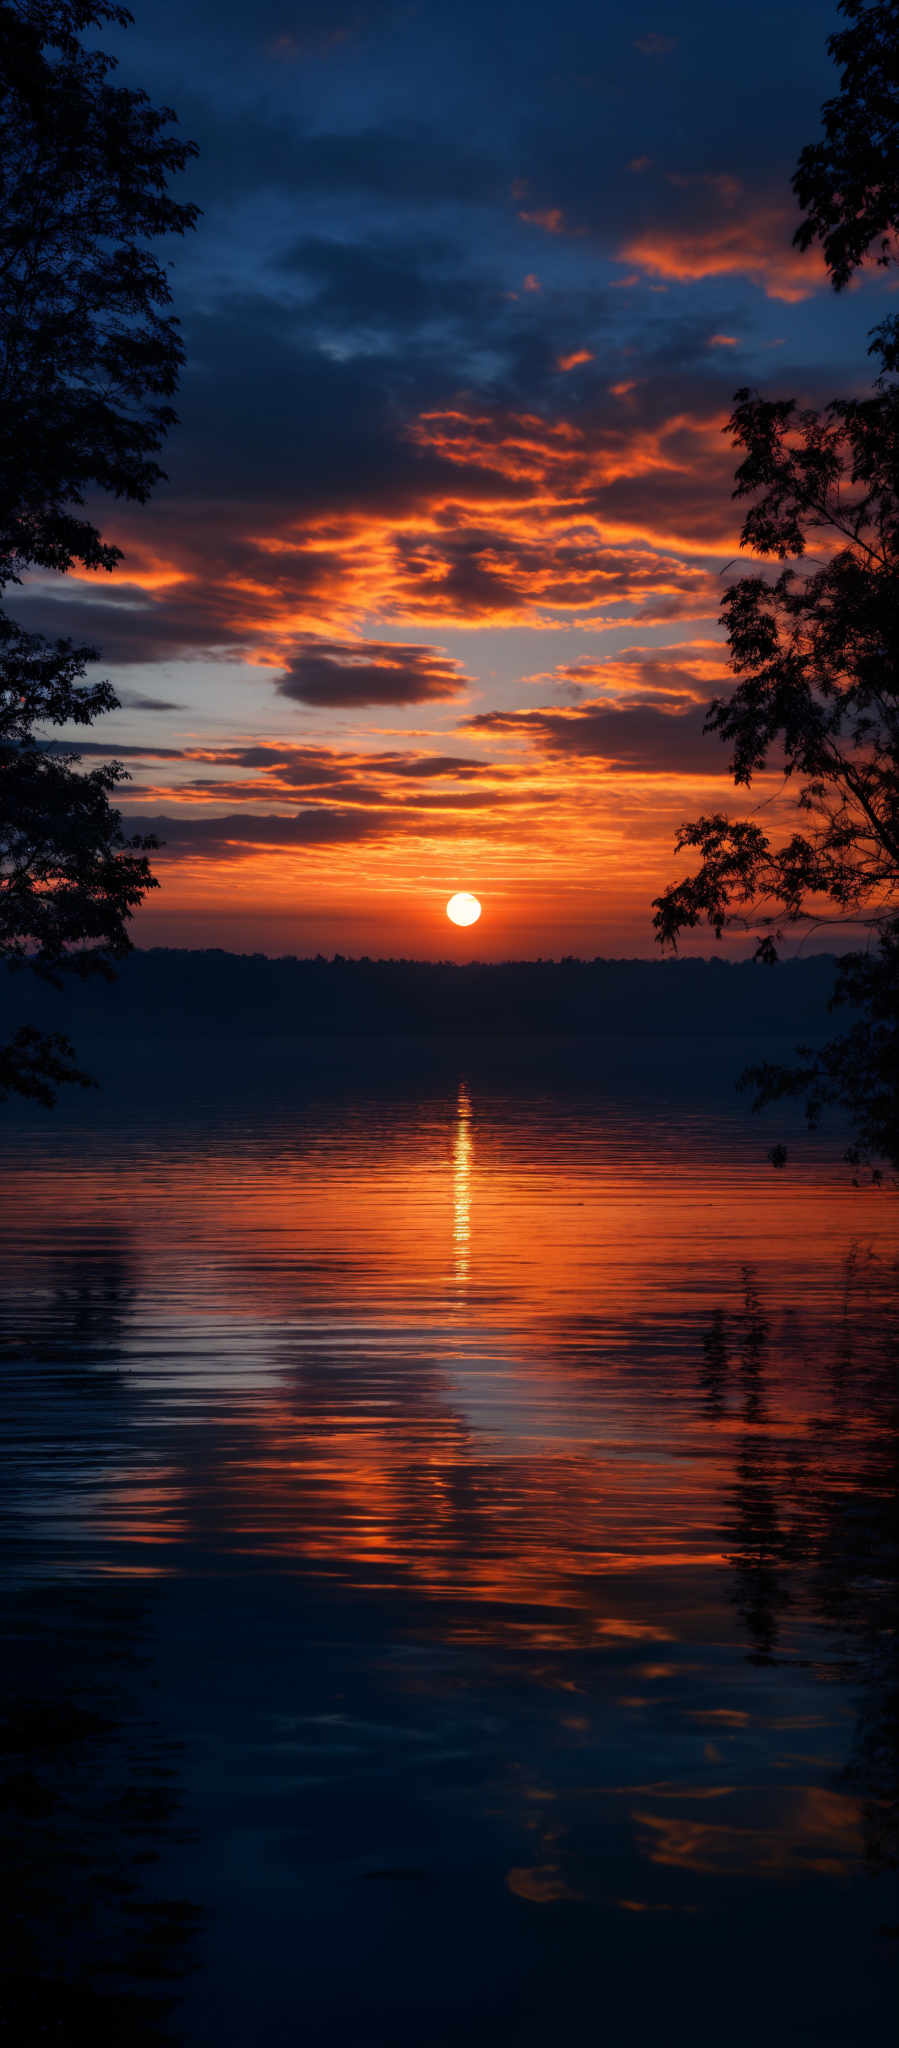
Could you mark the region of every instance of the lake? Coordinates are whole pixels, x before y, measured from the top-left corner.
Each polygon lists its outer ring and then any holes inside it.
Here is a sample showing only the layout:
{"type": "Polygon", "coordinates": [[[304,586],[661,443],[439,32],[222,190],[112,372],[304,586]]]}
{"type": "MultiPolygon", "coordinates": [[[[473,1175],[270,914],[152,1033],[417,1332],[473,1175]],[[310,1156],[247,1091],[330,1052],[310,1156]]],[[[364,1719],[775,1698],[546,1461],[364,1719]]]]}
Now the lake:
{"type": "Polygon", "coordinates": [[[836,1138],[800,1140],[781,1174],[764,1157],[785,1121],[752,1119],[731,1084],[750,1047],[646,1039],[565,1043],[138,1045],[104,1068],[105,1087],[55,1111],[5,1111],[0,1313],[6,1480],[1,1525],[7,1702],[0,1758],[0,1828],[14,1883],[4,1925],[15,2042],[182,2043],[185,2048],[463,2048],[486,2043],[859,2044],[888,2031],[895,1998],[896,1707],[897,1245],[895,1192],[853,1187],[836,1138]]]}

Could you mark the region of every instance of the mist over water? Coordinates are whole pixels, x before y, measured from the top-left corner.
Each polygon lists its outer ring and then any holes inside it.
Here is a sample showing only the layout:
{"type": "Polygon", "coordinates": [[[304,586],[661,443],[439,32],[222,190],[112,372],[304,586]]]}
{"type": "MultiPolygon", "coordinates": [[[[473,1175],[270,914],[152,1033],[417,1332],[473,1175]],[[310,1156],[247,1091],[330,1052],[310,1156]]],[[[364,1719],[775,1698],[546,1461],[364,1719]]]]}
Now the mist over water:
{"type": "Polygon", "coordinates": [[[78,2023],[102,2042],[113,1998],[134,2040],[382,2048],[573,2040],[855,2044],[878,2035],[893,2012],[896,1900],[896,1238],[893,1194],[853,1188],[836,1139],[801,1142],[785,1175],[764,1160],[784,1124],[760,1126],[732,1093],[740,1046],[638,1043],[352,1047],[256,1042],[249,1071],[213,1046],[137,1048],[95,1097],[53,1115],[16,1111],[6,1128],[0,1256],[6,1485],[2,1529],[11,1703],[1,1766],[14,1855],[23,1800],[32,1812],[16,1935],[23,1977],[78,1983],[78,2023]],[[23,1702],[45,1712],[44,1736],[24,1755],[23,1702]],[[80,1911],[77,1959],[66,1927],[80,1911]]]}

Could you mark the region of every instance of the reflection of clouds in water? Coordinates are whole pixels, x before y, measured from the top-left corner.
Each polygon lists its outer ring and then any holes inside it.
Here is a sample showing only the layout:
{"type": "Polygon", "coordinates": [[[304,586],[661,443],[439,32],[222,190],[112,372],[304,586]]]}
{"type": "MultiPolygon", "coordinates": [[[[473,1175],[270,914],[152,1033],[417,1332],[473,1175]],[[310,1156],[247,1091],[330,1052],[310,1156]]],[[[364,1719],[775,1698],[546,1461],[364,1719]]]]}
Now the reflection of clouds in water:
{"type": "Polygon", "coordinates": [[[468,1279],[471,1235],[471,1198],[473,1151],[470,1096],[465,1082],[459,1082],[456,1119],[453,1137],[453,1239],[455,1279],[463,1285],[468,1279]]]}
{"type": "Polygon", "coordinates": [[[581,1895],[572,1890],[562,1875],[556,1863],[530,1867],[514,1867],[508,1870],[506,1877],[507,1888],[516,1896],[535,1904],[540,1904],[562,1900],[578,1900],[581,1895]]]}
{"type": "MultiPolygon", "coordinates": [[[[328,1838],[334,1789],[351,1770],[342,1866],[394,1882],[432,1869],[419,1786],[458,1814],[457,1864],[501,1874],[503,1907],[536,1930],[614,1910],[618,1926],[657,1915],[713,1912],[733,1882],[763,1928],[779,1924],[763,1895],[814,1875],[830,1931],[890,1791],[886,1679],[870,1685],[854,1776],[839,1777],[853,1736],[838,1670],[794,1660],[833,1635],[861,1660],[871,1631],[882,1645],[886,1595],[865,1590],[882,1549],[887,1494],[886,1263],[843,1273],[846,1195],[827,1181],[770,1195],[769,1175],[663,1143],[632,1122],[628,1155],[609,1141],[611,1111],[581,1097],[536,1099],[456,1073],[409,1106],[351,1097],[284,1126],[250,1125],[119,1151],[19,1175],[7,1209],[11,1288],[0,1326],[29,1335],[11,1404],[26,1420],[36,1521],[110,1571],[159,1571],[151,1611],[196,1625],[197,1647],[175,1704],[191,1728],[208,1656],[228,1667],[246,1613],[255,1643],[246,1710],[264,1715],[273,1700],[294,1717],[252,1768],[261,1805],[297,1768],[296,1746],[335,1726],[332,1779],[321,1776],[321,1841],[328,1838]],[[305,1653],[331,1614],[342,1641],[338,1680],[305,1653]],[[80,1213],[73,1271],[58,1285],[60,1218],[80,1213]],[[257,1621],[255,1572],[288,1588],[257,1621]],[[209,1572],[230,1585],[221,1607],[189,1589],[209,1572]],[[109,1260],[122,1213],[135,1237],[130,1262],[109,1260]],[[49,1503],[42,1465],[51,1431],[56,1490],[49,1503]],[[284,1614],[296,1623],[296,1656],[286,1664],[284,1614]],[[472,1263],[476,1163],[478,1256],[472,1263]],[[384,1865],[367,1872],[374,1840],[384,1865]]],[[[229,1747],[215,1708],[197,1731],[220,1771],[207,1809],[211,1843],[227,1830],[229,1747]]],[[[247,1888],[237,1877],[230,1930],[244,1927],[247,1888]]],[[[583,1983],[592,1982],[596,1944],[584,1934],[583,1983]]]]}
{"type": "MultiPolygon", "coordinates": [[[[655,1863],[698,1873],[751,1872],[769,1877],[796,1870],[834,1876],[857,1865],[861,1852],[861,1825],[857,1800],[821,1785],[755,1793],[752,1804],[732,1787],[720,1788],[720,1799],[733,1807],[734,1817],[725,1821],[640,1811],[633,1818],[642,1835],[641,1852],[655,1863]],[[758,1814],[767,1806],[761,1825],[758,1814]]],[[[692,1788],[687,1793],[667,1795],[691,1800],[697,1796],[692,1788]]]]}

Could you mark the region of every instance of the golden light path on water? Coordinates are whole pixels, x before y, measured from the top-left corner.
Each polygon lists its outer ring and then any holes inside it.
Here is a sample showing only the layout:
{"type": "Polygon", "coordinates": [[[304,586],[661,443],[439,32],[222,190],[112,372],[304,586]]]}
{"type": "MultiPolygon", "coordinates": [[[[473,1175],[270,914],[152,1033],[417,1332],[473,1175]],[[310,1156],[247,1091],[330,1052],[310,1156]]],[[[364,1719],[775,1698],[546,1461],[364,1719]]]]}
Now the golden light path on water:
{"type": "Polygon", "coordinates": [[[453,1236],[456,1279],[463,1286],[468,1274],[471,1227],[472,1153],[471,1115],[471,1100],[465,1082],[459,1082],[457,1113],[453,1142],[454,1209],[453,1236]]]}

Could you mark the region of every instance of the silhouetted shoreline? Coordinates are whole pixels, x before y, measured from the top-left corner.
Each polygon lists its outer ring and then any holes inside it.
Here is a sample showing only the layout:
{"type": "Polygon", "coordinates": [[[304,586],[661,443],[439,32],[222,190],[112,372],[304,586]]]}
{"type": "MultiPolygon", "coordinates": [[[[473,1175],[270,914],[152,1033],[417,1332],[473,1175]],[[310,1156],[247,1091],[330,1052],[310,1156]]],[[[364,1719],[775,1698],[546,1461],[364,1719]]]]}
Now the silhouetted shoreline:
{"type": "Polygon", "coordinates": [[[8,978],[2,992],[4,1024],[26,1020],[73,1034],[158,1036],[214,1033],[232,1039],[277,1034],[377,1037],[693,1035],[757,1036],[818,1035],[826,1030],[836,962],[832,954],[782,961],[775,968],[713,959],[612,959],[471,963],[281,957],[210,950],[138,949],[122,965],[115,982],[73,983],[57,991],[26,972],[8,978]]]}

